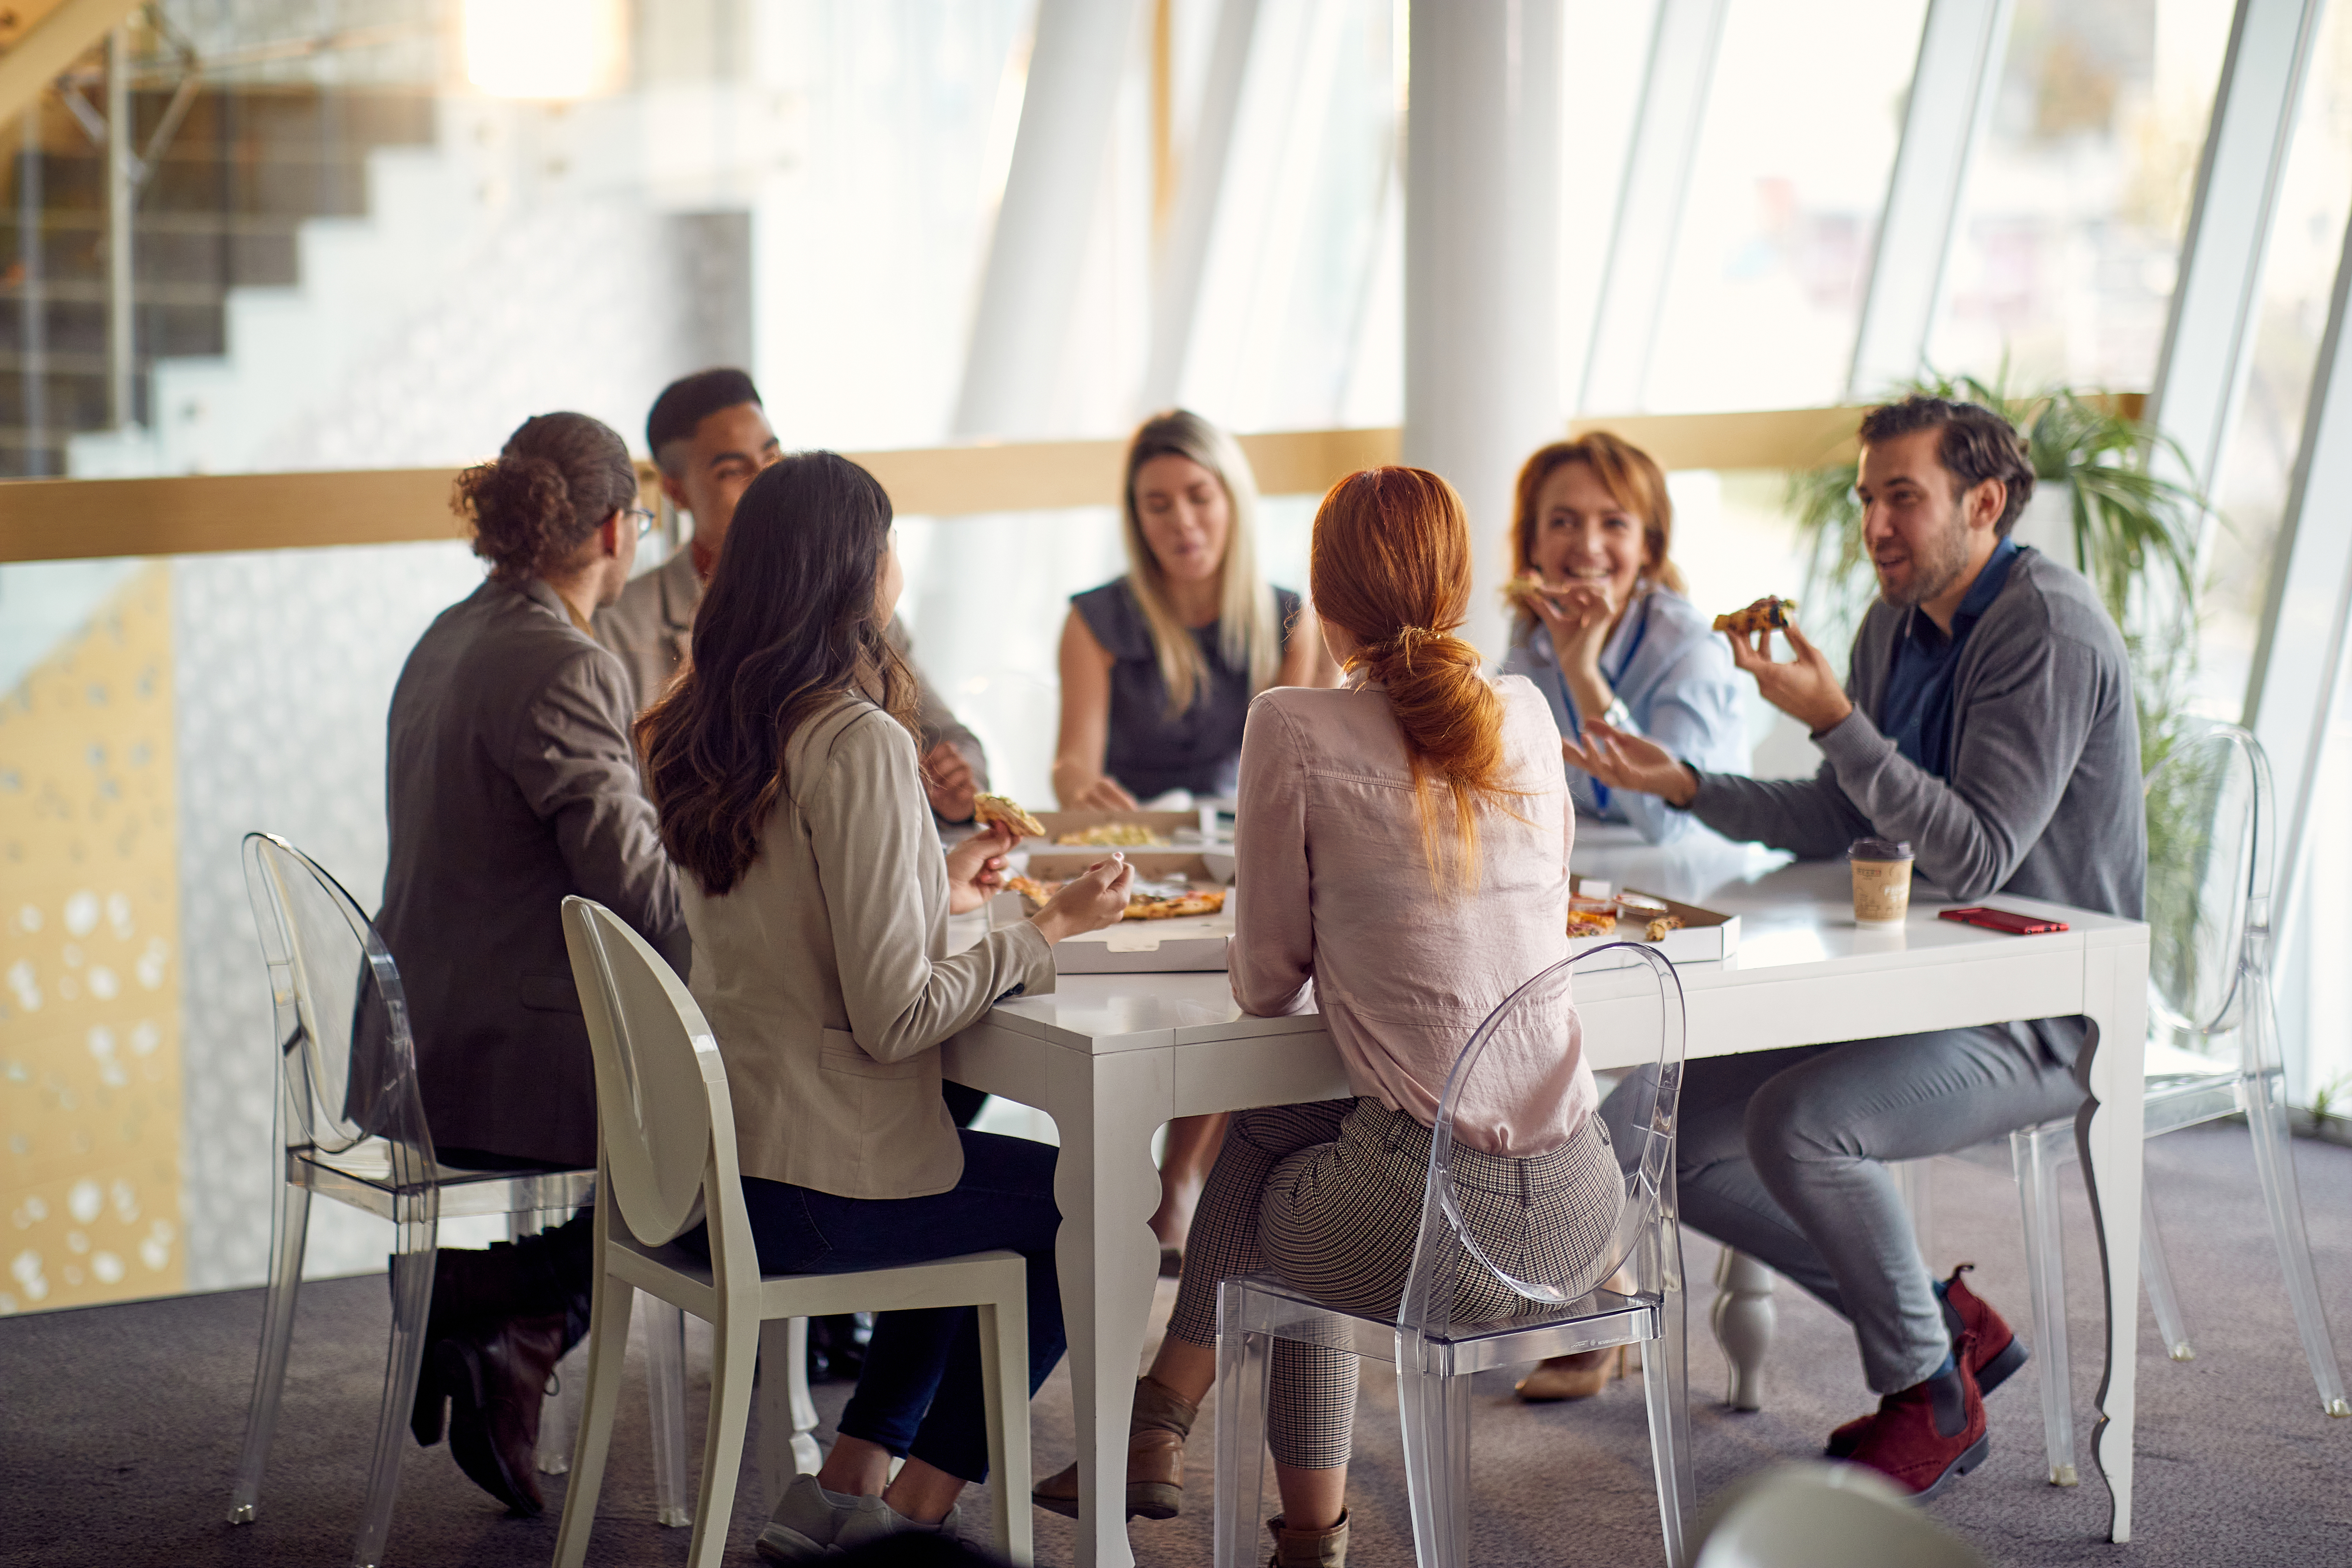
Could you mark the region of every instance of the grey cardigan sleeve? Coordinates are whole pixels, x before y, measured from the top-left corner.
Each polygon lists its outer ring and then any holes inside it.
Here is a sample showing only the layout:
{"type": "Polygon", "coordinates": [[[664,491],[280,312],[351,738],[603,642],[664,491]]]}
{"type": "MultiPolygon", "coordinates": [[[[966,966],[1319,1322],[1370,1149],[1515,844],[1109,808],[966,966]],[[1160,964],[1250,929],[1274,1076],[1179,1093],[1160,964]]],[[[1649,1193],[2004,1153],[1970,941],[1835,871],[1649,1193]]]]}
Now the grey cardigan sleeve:
{"type": "Polygon", "coordinates": [[[839,967],[839,983],[851,1033],[861,1050],[880,1062],[896,1062],[934,1047],[982,1016],[999,998],[1018,989],[1039,994],[1054,989],[1055,967],[1050,945],[1027,921],[992,933],[965,952],[934,960],[933,926],[943,926],[948,891],[942,850],[930,825],[912,741],[896,721],[877,709],[848,723],[835,738],[818,777],[793,788],[807,824],[839,967]]]}
{"type": "MultiPolygon", "coordinates": [[[[1753,841],[1792,852],[1801,858],[1826,858],[1843,853],[1853,839],[1872,832],[1871,825],[1843,791],[1833,766],[1826,762],[1811,779],[1760,780],[1742,775],[1695,770],[1700,788],[1688,811],[1718,833],[1736,841],[1753,841]]],[[[1852,719],[1868,724],[1857,709],[1852,719]]]]}
{"type": "Polygon", "coordinates": [[[1904,757],[1860,709],[1817,740],[1839,787],[1879,833],[1912,842],[1919,872],[1957,900],[1972,902],[2004,885],[2042,836],[2065,792],[2103,706],[2118,700],[2112,671],[2097,651],[2060,632],[2007,641],[1972,675],[1958,721],[1948,784],[1904,757]]]}
{"type": "Polygon", "coordinates": [[[524,714],[510,762],[511,774],[534,812],[551,826],[572,879],[583,895],[611,909],[650,942],[682,976],[688,972],[691,949],[674,868],[661,843],[656,810],[643,791],[628,734],[634,692],[620,661],[604,649],[583,646],[536,694],[524,714]]]}

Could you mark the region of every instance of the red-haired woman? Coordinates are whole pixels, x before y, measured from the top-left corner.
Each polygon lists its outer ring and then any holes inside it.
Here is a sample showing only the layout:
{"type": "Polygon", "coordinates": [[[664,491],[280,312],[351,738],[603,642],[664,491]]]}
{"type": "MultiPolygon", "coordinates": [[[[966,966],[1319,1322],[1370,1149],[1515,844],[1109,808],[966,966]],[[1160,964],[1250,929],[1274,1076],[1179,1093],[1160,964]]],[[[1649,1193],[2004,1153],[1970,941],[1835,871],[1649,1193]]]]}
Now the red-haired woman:
{"type": "MultiPolygon", "coordinates": [[[[1230,977],[1244,1011],[1266,1016],[1303,1011],[1313,991],[1349,1075],[1352,1099],[1236,1112],[1196,1213],[1173,1319],[1135,1401],[1128,1484],[1129,1513],[1167,1518],[1180,1506],[1183,1436],[1213,1378],[1215,1289],[1224,1277],[1269,1269],[1305,1292],[1346,1309],[1391,1314],[1398,1307],[1419,1225],[1432,1125],[1451,1064],[1487,1013],[1525,981],[1567,954],[1568,858],[1574,820],[1559,764],[1558,736],[1542,697],[1522,678],[1484,679],[1477,651],[1453,635],[1469,602],[1471,545],[1461,500],[1444,480],[1422,470],[1394,467],[1353,474],[1327,494],[1314,523],[1310,580],[1325,637],[1349,680],[1341,689],[1276,689],[1252,702],[1241,756],[1236,852],[1240,900],[1230,977]]],[[[1467,1219],[1487,1247],[1539,1250],[1567,1280],[1600,1273],[1622,1200],[1620,1169],[1593,1112],[1595,1090],[1571,1011],[1542,1037],[1569,1044],[1491,1065],[1509,1097],[1471,1095],[1456,1125],[1456,1178],[1510,1197],[1467,1219]]],[[[1357,1373],[1351,1357],[1286,1343],[1273,1356],[1268,1425],[1285,1514],[1274,1522],[1279,1564],[1344,1562],[1345,1479],[1357,1373]]],[[[1501,1317],[1526,1305],[1498,1284],[1465,1274],[1457,1317],[1501,1317]]],[[[1076,1495],[1074,1470],[1041,1486],[1040,1500],[1066,1511],[1076,1495]]]]}
{"type": "MultiPolygon", "coordinates": [[[[1647,454],[1613,435],[1599,432],[1539,448],[1523,466],[1516,488],[1512,544],[1515,578],[1535,577],[1544,591],[1515,597],[1514,636],[1502,669],[1527,677],[1545,697],[1562,738],[1579,739],[1589,718],[1647,737],[1697,767],[1744,773],[1750,765],[1743,702],[1727,645],[1682,594],[1682,578],[1671,561],[1672,510],[1663,472],[1647,454]]],[[[1669,843],[1689,830],[1696,818],[1652,795],[1612,791],[1570,763],[1564,772],[1579,810],[1594,818],[1629,823],[1651,844],[1669,843]]]]}

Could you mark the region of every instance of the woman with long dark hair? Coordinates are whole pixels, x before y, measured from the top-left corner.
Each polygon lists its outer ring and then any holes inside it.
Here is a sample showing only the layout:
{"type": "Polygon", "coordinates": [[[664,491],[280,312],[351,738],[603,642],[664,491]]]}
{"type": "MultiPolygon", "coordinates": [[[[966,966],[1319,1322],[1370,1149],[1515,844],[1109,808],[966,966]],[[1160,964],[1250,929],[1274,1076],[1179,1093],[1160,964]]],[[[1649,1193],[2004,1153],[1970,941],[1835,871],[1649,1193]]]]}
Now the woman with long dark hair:
{"type": "MultiPolygon", "coordinates": [[[[1252,702],[1241,756],[1235,851],[1240,898],[1230,980],[1244,1013],[1278,1016],[1318,1004],[1349,1079],[1350,1099],[1236,1111],[1201,1200],[1169,1329],[1134,1398],[1126,1500],[1129,1514],[1164,1519],[1181,1509],[1184,1438],[1215,1373],[1216,1289],[1223,1278],[1268,1270],[1307,1295],[1351,1311],[1395,1313],[1416,1243],[1438,1097],[1458,1053],[1487,1014],[1524,982],[1567,956],[1568,858],[1574,827],[1546,704],[1523,678],[1486,679],[1477,651],[1457,637],[1470,589],[1469,532],[1459,496],[1428,471],[1391,467],[1350,475],[1326,495],[1314,523],[1310,580],[1328,648],[1350,678],[1345,689],[1271,689],[1252,702]]],[[[1572,1007],[1490,1050],[1494,1089],[1465,1097],[1456,1113],[1454,1178],[1494,1201],[1465,1205],[1465,1226],[1492,1254],[1543,1257],[1546,1279],[1597,1284],[1624,1197],[1572,1007]]],[[[1267,1423],[1284,1513],[1273,1521],[1276,1564],[1337,1568],[1346,1558],[1345,1487],[1358,1363],[1338,1351],[1283,1342],[1272,1352],[1267,1423]]],[[[1532,1309],[1475,1264],[1465,1264],[1456,1290],[1456,1321],[1514,1315],[1532,1309]]],[[[1075,1512],[1075,1466],[1040,1484],[1042,1504],[1075,1512]]]]}
{"type": "MultiPolygon", "coordinates": [[[[678,866],[697,958],[691,984],[728,1068],[746,1203],[763,1271],[850,1272],[1006,1247],[1026,1256],[1032,1391],[1065,1349],[1055,1262],[1054,1147],[955,1127],[941,1100],[938,1046],[1007,995],[1053,989],[1052,942],[1119,920],[1133,874],[1118,855],[1097,864],[1034,916],[950,957],[946,919],[982,904],[1015,837],[1001,823],[940,855],[918,758],[911,673],[884,636],[902,584],[887,494],[866,471],[835,453],[787,457],[755,479],[740,500],[693,631],[688,668],[636,727],[665,842],[678,866]]],[[[986,1478],[984,1413],[974,1314],[957,1309],[882,1314],[835,1444],[817,1476],[796,1479],[759,1542],[768,1556],[795,1562],[900,1531],[940,1528],[964,1484],[986,1478]]]]}

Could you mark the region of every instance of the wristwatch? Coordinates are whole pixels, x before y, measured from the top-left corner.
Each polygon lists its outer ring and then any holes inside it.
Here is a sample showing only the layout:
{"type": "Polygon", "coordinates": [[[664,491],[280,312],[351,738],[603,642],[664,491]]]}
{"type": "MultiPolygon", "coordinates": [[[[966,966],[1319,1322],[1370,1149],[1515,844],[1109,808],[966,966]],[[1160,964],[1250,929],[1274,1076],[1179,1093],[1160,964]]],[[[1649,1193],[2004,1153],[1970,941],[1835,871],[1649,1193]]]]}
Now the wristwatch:
{"type": "Polygon", "coordinates": [[[1612,728],[1624,732],[1638,733],[1632,716],[1622,698],[1613,698],[1602,718],[1603,721],[1612,728]]]}

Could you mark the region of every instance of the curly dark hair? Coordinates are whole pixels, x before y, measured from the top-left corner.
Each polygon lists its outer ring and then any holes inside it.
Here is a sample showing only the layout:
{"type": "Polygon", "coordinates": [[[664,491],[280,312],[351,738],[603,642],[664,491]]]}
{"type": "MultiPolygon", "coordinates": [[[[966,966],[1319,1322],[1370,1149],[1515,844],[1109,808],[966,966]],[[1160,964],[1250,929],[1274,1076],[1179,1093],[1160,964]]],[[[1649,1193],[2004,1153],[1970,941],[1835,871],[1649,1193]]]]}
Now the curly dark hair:
{"type": "Polygon", "coordinates": [[[510,436],[497,460],[464,469],[456,483],[451,510],[472,523],[474,552],[491,563],[493,574],[507,580],[535,575],[565,561],[614,510],[634,504],[638,492],[635,471],[621,437],[604,423],[580,413],[557,412],[530,417],[510,436]]]}
{"type": "Polygon", "coordinates": [[[1864,417],[1858,436],[1865,447],[1923,430],[1939,429],[1937,460],[1955,479],[1955,498],[1988,479],[2002,480],[2007,493],[2004,510],[1995,527],[1998,537],[2007,538],[2031,497],[2036,481],[2021,436],[2003,416],[1979,404],[1914,394],[1897,402],[1874,407],[1864,417]]]}

